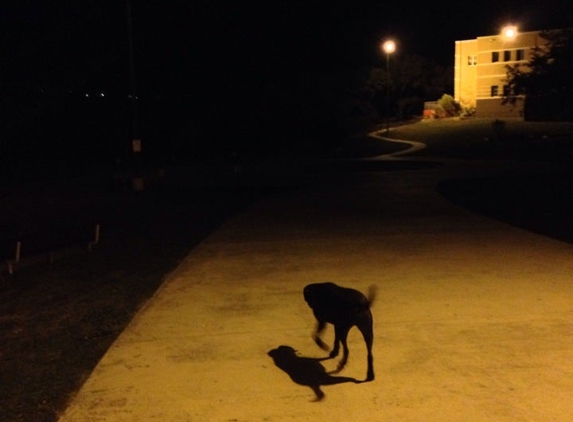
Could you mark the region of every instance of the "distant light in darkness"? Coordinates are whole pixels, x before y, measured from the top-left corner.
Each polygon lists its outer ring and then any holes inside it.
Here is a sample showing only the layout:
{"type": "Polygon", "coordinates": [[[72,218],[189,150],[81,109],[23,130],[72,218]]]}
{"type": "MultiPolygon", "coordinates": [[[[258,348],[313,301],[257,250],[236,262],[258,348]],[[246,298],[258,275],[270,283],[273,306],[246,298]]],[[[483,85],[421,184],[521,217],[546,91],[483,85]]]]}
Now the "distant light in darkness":
{"type": "Polygon", "coordinates": [[[383,49],[386,54],[390,54],[394,52],[396,48],[396,45],[394,41],[392,40],[388,40],[384,42],[382,46],[383,49]]]}
{"type": "Polygon", "coordinates": [[[518,30],[516,26],[512,25],[508,25],[503,28],[502,33],[503,36],[508,39],[512,39],[516,37],[517,35],[518,30]]]}

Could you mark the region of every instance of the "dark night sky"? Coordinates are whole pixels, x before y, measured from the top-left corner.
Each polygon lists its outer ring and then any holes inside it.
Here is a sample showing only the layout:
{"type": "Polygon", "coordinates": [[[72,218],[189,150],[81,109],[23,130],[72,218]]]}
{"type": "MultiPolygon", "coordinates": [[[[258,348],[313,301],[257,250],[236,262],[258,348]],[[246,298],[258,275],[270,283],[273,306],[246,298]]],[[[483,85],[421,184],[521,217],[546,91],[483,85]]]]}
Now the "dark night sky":
{"type": "MultiPolygon", "coordinates": [[[[380,63],[379,41],[389,34],[399,41],[399,53],[417,54],[444,65],[453,64],[454,41],[494,33],[506,22],[516,22],[524,31],[572,26],[573,8],[568,0],[525,1],[435,2],[331,1],[305,1],[281,0],[266,2],[249,0],[237,1],[165,1],[131,0],[135,53],[139,90],[183,90],[214,83],[223,85],[231,81],[247,80],[285,74],[298,69],[349,68],[380,63]]],[[[39,0],[19,0],[1,8],[2,76],[5,89],[19,89],[25,87],[49,89],[81,89],[124,90],[127,71],[126,1],[92,0],[47,2],[39,0]]]]}
{"type": "MultiPolygon", "coordinates": [[[[337,107],[354,85],[369,67],[386,65],[379,46],[384,38],[393,37],[399,46],[392,60],[399,60],[402,55],[417,55],[444,66],[453,66],[455,41],[496,33],[509,21],[524,30],[534,30],[573,27],[573,8],[571,0],[504,0],[471,2],[417,1],[389,3],[382,0],[234,0],[58,0],[13,0],[0,5],[0,114],[0,155],[8,154],[12,170],[3,173],[16,174],[20,162],[31,160],[29,168],[42,175],[43,168],[78,168],[82,166],[51,166],[52,160],[109,163],[112,157],[124,156],[132,136],[145,138],[147,156],[160,160],[175,151],[192,156],[227,151],[289,145],[295,140],[303,147],[310,138],[319,147],[322,140],[339,141],[347,129],[337,107]],[[127,1],[131,3],[137,103],[130,101],[127,1]]],[[[33,175],[28,169],[18,174],[33,175]]]]}

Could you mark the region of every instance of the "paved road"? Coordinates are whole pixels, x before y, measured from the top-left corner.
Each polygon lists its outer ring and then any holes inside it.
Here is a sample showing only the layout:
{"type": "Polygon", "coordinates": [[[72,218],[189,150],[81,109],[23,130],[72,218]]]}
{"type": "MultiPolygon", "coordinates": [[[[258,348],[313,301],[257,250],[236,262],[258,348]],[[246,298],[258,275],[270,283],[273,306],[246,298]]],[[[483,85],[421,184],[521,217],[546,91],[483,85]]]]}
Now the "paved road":
{"type": "MultiPolygon", "coordinates": [[[[109,350],[62,416],[60,422],[113,421],[241,421],[485,421],[567,421],[573,414],[573,350],[571,324],[573,305],[573,246],[509,226],[454,206],[434,191],[439,180],[453,176],[523,172],[521,165],[475,165],[450,161],[441,166],[413,171],[324,173],[308,177],[304,186],[261,201],[226,223],[189,254],[109,350]],[[378,296],[373,308],[375,323],[374,352],[376,380],[358,384],[348,382],[323,386],[324,400],[316,403],[313,389],[296,383],[267,356],[269,351],[285,344],[299,352],[287,360],[293,369],[309,368],[306,358],[326,355],[309,338],[315,322],[301,294],[306,283],[330,281],[365,291],[370,284],[378,284],[378,296]]],[[[366,376],[366,354],[360,333],[354,328],[349,335],[350,359],[342,375],[360,380],[366,376]]],[[[320,362],[328,370],[335,368],[336,359],[320,362]]]]}

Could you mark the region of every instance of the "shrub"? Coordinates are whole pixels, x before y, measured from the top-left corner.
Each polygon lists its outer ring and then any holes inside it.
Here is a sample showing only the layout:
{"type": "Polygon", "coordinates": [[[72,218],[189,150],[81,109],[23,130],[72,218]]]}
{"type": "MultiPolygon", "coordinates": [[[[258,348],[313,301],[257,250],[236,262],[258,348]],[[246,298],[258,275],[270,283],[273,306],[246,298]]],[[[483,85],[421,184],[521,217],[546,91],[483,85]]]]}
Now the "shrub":
{"type": "Polygon", "coordinates": [[[443,94],[441,98],[438,100],[438,104],[445,112],[447,116],[458,116],[462,109],[459,103],[456,102],[452,96],[447,94],[443,94]]]}

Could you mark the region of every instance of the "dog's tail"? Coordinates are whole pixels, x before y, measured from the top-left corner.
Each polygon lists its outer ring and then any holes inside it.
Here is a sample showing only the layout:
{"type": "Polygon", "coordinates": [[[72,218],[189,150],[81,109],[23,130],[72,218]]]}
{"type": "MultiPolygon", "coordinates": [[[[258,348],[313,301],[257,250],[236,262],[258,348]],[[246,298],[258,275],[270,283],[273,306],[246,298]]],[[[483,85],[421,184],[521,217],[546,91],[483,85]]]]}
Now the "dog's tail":
{"type": "Polygon", "coordinates": [[[373,284],[369,286],[367,294],[367,298],[369,306],[370,307],[372,306],[377,294],[377,286],[373,284]]]}

